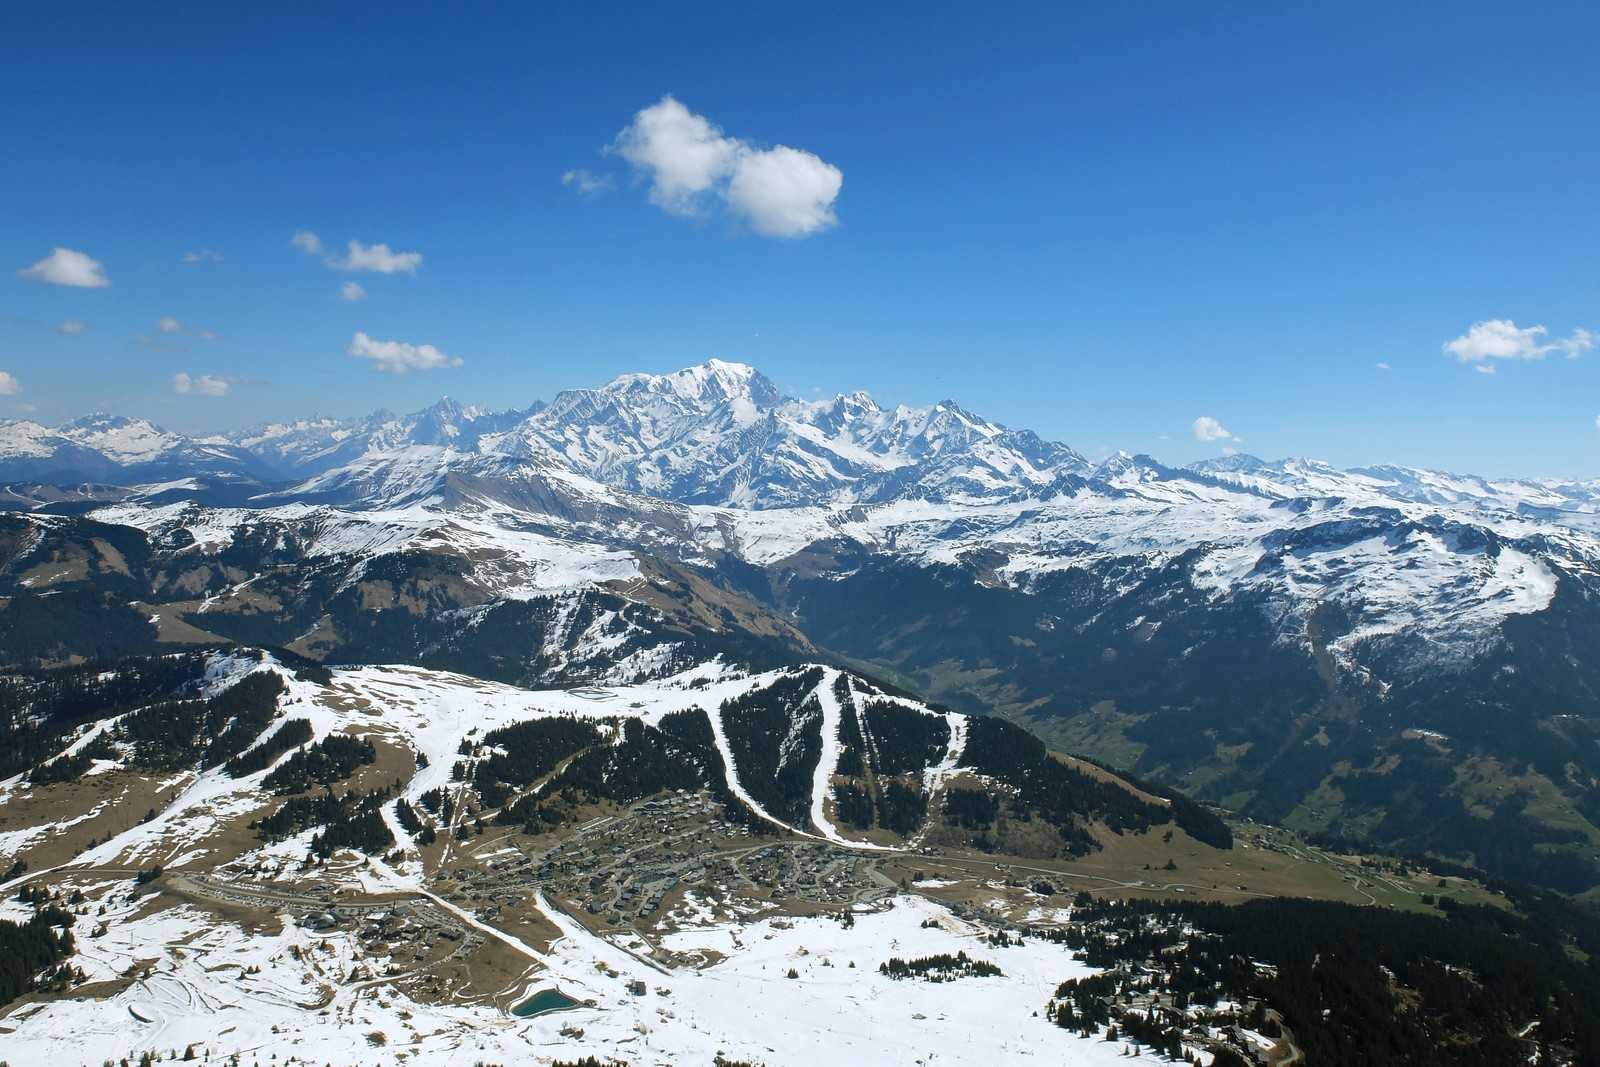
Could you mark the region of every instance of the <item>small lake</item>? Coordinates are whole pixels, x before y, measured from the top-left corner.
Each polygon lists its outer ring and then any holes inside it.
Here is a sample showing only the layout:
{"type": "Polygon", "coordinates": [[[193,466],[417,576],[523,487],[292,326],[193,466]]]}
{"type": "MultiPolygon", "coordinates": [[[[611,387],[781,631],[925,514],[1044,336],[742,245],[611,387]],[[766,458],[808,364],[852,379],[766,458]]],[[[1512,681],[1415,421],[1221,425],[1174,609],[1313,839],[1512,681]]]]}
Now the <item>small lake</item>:
{"type": "Polygon", "coordinates": [[[563,1011],[582,1006],[581,1002],[571,998],[554,987],[535,992],[526,999],[510,1008],[511,1014],[520,1018],[529,1018],[553,1012],[563,1011]]]}

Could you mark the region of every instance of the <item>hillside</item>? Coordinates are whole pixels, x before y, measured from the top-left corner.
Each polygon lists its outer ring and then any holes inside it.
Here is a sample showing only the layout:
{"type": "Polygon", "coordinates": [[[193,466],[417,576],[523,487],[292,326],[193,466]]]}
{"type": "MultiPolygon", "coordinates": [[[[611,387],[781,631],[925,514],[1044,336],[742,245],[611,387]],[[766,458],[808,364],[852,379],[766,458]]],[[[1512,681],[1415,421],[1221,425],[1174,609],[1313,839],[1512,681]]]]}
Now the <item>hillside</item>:
{"type": "MultiPolygon", "coordinates": [[[[1206,810],[1058,762],[1019,729],[996,721],[974,734],[966,722],[827,667],[750,674],[712,662],[643,685],[532,691],[416,668],[326,668],[242,650],[189,653],[10,676],[1,690],[8,722],[0,784],[0,851],[10,868],[7,891],[73,905],[64,919],[82,949],[8,1021],[7,1050],[59,1062],[68,1054],[90,1061],[166,1046],[224,1056],[256,1046],[268,1025],[292,1025],[299,1035],[283,1048],[308,1059],[338,1053],[340,1027],[358,1021],[440,1063],[471,1032],[470,1046],[503,1055],[534,1030],[552,1038],[561,1023],[523,1024],[505,1010],[557,982],[564,998],[604,1003],[562,1047],[606,1049],[644,1017],[669,1055],[716,1047],[759,1052],[759,1040],[713,1000],[696,1000],[680,1025],[630,997],[626,985],[692,986],[712,958],[718,986],[763,965],[735,951],[742,933],[803,928],[812,947],[868,975],[894,944],[973,944],[978,928],[953,918],[946,904],[901,895],[899,865],[938,854],[960,864],[977,837],[1039,863],[1097,853],[1123,836],[1162,832],[1178,852],[1232,847],[1230,831],[1206,810]],[[825,948],[841,910],[871,933],[825,948]],[[300,1014],[305,996],[337,1009],[337,1026],[300,1014]],[[394,991],[376,1000],[359,992],[381,973],[394,991]],[[981,797],[989,818],[970,817],[981,797]]],[[[994,1009],[1012,1012],[1033,999],[1029,981],[993,988],[994,1009]]],[[[1028,966],[1066,974],[1082,969],[1043,944],[1028,966]]],[[[1042,1050],[1075,1041],[1044,1028],[1026,1041],[1042,1050]]]]}

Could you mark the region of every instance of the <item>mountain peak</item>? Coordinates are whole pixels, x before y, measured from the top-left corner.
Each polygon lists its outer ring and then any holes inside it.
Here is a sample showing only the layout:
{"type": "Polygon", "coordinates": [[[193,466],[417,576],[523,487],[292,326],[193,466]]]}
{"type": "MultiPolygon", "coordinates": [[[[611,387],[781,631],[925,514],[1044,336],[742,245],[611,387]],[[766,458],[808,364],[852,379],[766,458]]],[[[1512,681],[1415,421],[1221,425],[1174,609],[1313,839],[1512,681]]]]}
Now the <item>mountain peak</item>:
{"type": "Polygon", "coordinates": [[[63,424],[59,429],[63,432],[100,432],[136,426],[156,428],[146,420],[132,417],[117,415],[102,410],[92,412],[63,424]]]}
{"type": "Polygon", "coordinates": [[[701,398],[736,399],[747,399],[762,407],[768,407],[782,401],[781,394],[769,380],[751,365],[712,358],[705,362],[664,376],[676,392],[701,398]]]}
{"type": "Polygon", "coordinates": [[[1240,452],[1229,455],[1205,459],[1189,464],[1189,469],[1205,473],[1230,472],[1234,473],[1256,471],[1267,469],[1272,465],[1252,454],[1240,452]]]}
{"type": "Polygon", "coordinates": [[[726,403],[743,401],[758,409],[772,408],[782,402],[783,396],[772,382],[750,365],[713,358],[701,363],[665,374],[632,373],[619,376],[597,390],[575,390],[561,395],[577,398],[594,393],[631,400],[653,396],[672,400],[693,410],[708,411],[726,403]]]}
{"type": "Polygon", "coordinates": [[[459,437],[461,431],[460,422],[471,419],[471,412],[447,396],[443,396],[435,403],[414,416],[414,424],[410,432],[411,439],[417,443],[428,444],[449,444],[459,437]]]}
{"type": "Polygon", "coordinates": [[[1094,469],[1094,475],[1099,478],[1114,480],[1132,473],[1142,477],[1159,477],[1168,469],[1155,458],[1143,453],[1133,453],[1126,450],[1118,450],[1101,461],[1094,469]]]}

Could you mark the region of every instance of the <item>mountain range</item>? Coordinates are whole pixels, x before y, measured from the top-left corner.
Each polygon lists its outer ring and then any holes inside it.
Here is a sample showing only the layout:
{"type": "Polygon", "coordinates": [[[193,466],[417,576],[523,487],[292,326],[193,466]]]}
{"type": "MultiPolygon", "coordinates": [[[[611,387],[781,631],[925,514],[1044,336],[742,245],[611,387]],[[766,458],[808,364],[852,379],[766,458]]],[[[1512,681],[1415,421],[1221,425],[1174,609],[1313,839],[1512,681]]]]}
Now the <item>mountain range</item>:
{"type": "MultiPolygon", "coordinates": [[[[933,500],[1050,500],[1088,488],[1101,493],[1202,499],[1218,488],[1282,499],[1310,496],[1379,499],[1510,512],[1559,520],[1600,511],[1600,480],[1492,479],[1395,466],[1340,470],[1312,459],[1265,461],[1239,453],[1174,469],[1148,456],[1120,453],[1095,464],[1068,446],[982,418],[949,401],[926,407],[883,408],[861,391],[820,402],[789,399],[753,367],[714,359],[669,375],[626,374],[599,388],[569,390],[520,410],[490,411],[445,399],[408,416],[382,411],[355,420],[314,417],[209,436],[174,434],[146,420],[96,413],[53,428],[25,420],[0,420],[0,478],[13,482],[107,482],[128,485],[187,478],[282,489],[290,496],[315,493],[382,464],[399,465],[423,449],[433,452],[442,470],[465,470],[484,463],[561,468],[610,487],[688,504],[765,509],[880,503],[910,497],[933,500]]],[[[418,484],[402,492],[413,497],[429,488],[418,484]]],[[[350,502],[368,507],[385,501],[357,498],[350,502]]]]}
{"type": "Polygon", "coordinates": [[[982,418],[953,403],[886,409],[861,392],[816,402],[788,398],[753,367],[715,360],[668,375],[631,374],[515,411],[492,412],[444,401],[411,415],[308,419],[201,438],[167,432],[143,420],[96,415],[56,427],[0,422],[0,495],[15,514],[0,521],[0,645],[39,663],[209,639],[268,644],[336,662],[414,662],[522,684],[638,679],[710,654],[766,665],[820,658],[847,665],[964,711],[1002,715],[1065,747],[1309,833],[1442,857],[1580,893],[1600,884],[1600,674],[1590,653],[1600,632],[1600,481],[1490,479],[1402,467],[1341,470],[1317,461],[1229,456],[1180,468],[1128,453],[1094,463],[1068,446],[982,418]],[[81,625],[105,609],[125,620],[88,644],[81,625]]]}

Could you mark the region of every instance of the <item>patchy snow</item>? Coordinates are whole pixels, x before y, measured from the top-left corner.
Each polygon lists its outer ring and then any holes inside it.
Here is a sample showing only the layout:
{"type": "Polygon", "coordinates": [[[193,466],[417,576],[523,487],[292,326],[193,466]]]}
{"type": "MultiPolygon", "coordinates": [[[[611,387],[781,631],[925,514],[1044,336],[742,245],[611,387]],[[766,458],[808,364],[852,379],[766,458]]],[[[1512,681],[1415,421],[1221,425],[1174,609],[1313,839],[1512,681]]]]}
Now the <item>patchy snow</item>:
{"type": "Polygon", "coordinates": [[[982,943],[983,932],[922,897],[900,896],[884,912],[858,912],[851,928],[825,917],[769,918],[689,929],[669,936],[665,947],[688,956],[715,951],[725,957],[713,965],[668,970],[619,944],[590,933],[540,897],[534,903],[561,933],[547,948],[527,944],[447,904],[457,917],[526,956],[529,968],[506,993],[516,998],[552,987],[595,1005],[523,1020],[480,1003],[427,1004],[412,1000],[381,977],[389,960],[363,956],[352,931],[309,931],[284,914],[252,934],[186,904],[162,907],[171,897],[131,897],[127,881],[81,883],[95,907],[78,922],[76,964],[94,981],[114,981],[142,960],[142,973],[105,999],[61,998],[15,1008],[3,1019],[10,1062],[94,1066],[108,1060],[194,1048],[203,1060],[274,1055],[278,1062],[366,1062],[369,1035],[382,1033],[386,1057],[425,1067],[478,1062],[534,1063],[592,1055],[648,1067],[710,1062],[716,1054],[784,1067],[823,1060],[913,1067],[920,1064],[1160,1063],[1156,1057],[1131,1058],[1120,1043],[1078,1038],[1038,1015],[1057,982],[1094,972],[1063,947],[1039,941],[999,949],[982,943]],[[963,951],[998,964],[1004,975],[941,984],[891,980],[876,970],[886,958],[963,951]],[[646,983],[644,997],[626,991],[631,980],[646,983]],[[559,1033],[567,1026],[582,1029],[582,1037],[559,1033]]]}
{"type": "Polygon", "coordinates": [[[93,516],[99,521],[136,527],[154,535],[183,530],[194,540],[190,551],[209,556],[224,550],[242,533],[277,527],[300,538],[307,558],[320,559],[347,556],[367,559],[414,549],[447,550],[474,560],[474,578],[502,598],[519,599],[606,582],[639,578],[640,573],[633,552],[540,533],[508,513],[449,513],[417,504],[401,508],[352,511],[296,503],[268,508],[205,508],[184,502],[152,506],[126,502],[97,510],[93,516]]]}

